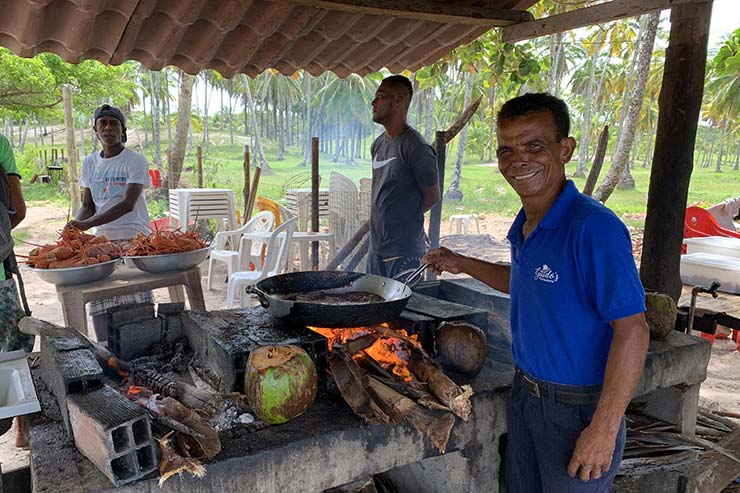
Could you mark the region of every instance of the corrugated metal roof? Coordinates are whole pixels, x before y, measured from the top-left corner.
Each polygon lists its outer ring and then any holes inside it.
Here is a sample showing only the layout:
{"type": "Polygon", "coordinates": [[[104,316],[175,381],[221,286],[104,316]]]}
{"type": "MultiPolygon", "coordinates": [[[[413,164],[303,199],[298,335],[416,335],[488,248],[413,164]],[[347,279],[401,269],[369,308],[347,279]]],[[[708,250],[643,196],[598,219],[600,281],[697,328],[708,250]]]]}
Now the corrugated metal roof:
{"type": "MultiPolygon", "coordinates": [[[[191,74],[205,68],[213,68],[228,78],[240,71],[254,77],[269,67],[289,76],[301,67],[314,75],[331,70],[342,77],[352,73],[365,74],[385,67],[396,73],[405,69],[414,70],[434,62],[458,46],[474,40],[494,24],[505,25],[507,21],[485,25],[462,22],[435,22],[426,17],[416,19],[405,16],[378,15],[325,8],[330,2],[299,0],[52,0],[0,0],[0,43],[22,57],[30,57],[42,52],[52,52],[73,63],[92,58],[108,64],[119,64],[133,58],[152,70],[175,64],[191,74]]],[[[480,8],[526,9],[538,0],[499,0],[452,2],[425,0],[415,4],[442,4],[480,8]]],[[[360,3],[394,4],[388,0],[374,2],[366,0],[360,3]]]]}

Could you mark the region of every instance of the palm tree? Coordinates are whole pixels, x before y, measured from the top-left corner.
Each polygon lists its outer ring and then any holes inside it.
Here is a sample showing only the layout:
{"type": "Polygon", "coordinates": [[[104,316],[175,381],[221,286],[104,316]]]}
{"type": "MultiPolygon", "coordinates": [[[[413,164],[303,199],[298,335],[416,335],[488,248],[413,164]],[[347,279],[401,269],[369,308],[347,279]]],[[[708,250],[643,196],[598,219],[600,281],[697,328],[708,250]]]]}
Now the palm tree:
{"type": "Polygon", "coordinates": [[[260,137],[260,130],[257,123],[257,115],[255,102],[252,93],[252,89],[250,86],[250,79],[246,74],[242,74],[242,85],[245,104],[245,109],[249,114],[249,126],[245,126],[245,134],[248,134],[250,126],[254,137],[254,141],[255,159],[259,164],[262,169],[261,173],[264,175],[270,175],[274,174],[267,161],[265,156],[260,137]]]}
{"type": "Polygon", "coordinates": [[[180,70],[180,83],[178,99],[178,109],[175,133],[175,142],[171,147],[170,158],[168,165],[169,169],[167,174],[165,188],[178,188],[183,165],[186,146],[190,125],[190,117],[192,101],[192,91],[196,76],[192,76],[180,70]]]}

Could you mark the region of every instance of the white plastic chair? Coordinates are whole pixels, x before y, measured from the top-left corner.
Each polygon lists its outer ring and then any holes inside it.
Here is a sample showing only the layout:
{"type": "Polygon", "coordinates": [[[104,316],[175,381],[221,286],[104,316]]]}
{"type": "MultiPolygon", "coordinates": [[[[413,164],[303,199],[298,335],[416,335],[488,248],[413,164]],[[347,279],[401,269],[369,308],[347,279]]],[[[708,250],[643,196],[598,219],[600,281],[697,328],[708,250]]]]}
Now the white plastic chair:
{"type": "Polygon", "coordinates": [[[286,263],[286,257],[290,250],[290,246],[292,236],[296,229],[296,222],[297,218],[292,218],[275,229],[267,243],[264,263],[261,270],[235,272],[229,276],[227,294],[227,308],[234,308],[237,291],[241,294],[240,299],[240,306],[245,308],[248,297],[245,291],[246,288],[255,284],[262,279],[271,276],[279,274],[286,263]]]}
{"type": "MultiPolygon", "coordinates": [[[[245,233],[257,231],[268,231],[272,230],[274,222],[274,217],[272,213],[268,211],[262,211],[256,215],[240,228],[232,231],[224,231],[218,232],[214,238],[208,266],[207,289],[210,290],[212,286],[213,268],[214,261],[222,261],[226,262],[228,275],[230,278],[232,274],[240,269],[239,260],[239,248],[241,236],[245,233]]],[[[256,255],[258,260],[263,244],[262,242],[254,242],[252,252],[247,252],[247,263],[253,260],[253,254],[256,246],[256,255]]]]}

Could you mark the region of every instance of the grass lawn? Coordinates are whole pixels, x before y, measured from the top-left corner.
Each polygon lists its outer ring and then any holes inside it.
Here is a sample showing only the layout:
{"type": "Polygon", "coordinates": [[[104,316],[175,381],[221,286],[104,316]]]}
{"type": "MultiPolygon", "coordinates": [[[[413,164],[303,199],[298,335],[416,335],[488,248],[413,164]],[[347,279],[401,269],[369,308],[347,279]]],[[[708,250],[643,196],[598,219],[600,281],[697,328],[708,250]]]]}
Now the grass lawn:
{"type": "MultiPolygon", "coordinates": [[[[499,173],[495,164],[467,163],[463,165],[460,187],[465,197],[461,202],[444,201],[443,218],[455,213],[493,213],[506,216],[514,215],[520,207],[519,199],[499,173]]],[[[277,148],[270,142],[266,142],[265,151],[274,175],[261,177],[258,194],[284,203],[285,190],[292,188],[310,188],[310,166],[298,166],[302,160],[299,149],[289,148],[282,161],[277,161],[277,148]]],[[[242,192],[243,182],[242,160],[243,145],[212,144],[204,160],[204,187],[233,188],[238,208],[243,208],[242,192]]],[[[727,165],[723,173],[717,173],[711,168],[695,168],[692,177],[688,200],[689,205],[696,202],[705,207],[740,194],[740,171],[734,171],[727,165]]],[[[631,171],[637,187],[632,190],[616,190],[605,204],[617,213],[628,225],[641,227],[644,221],[650,169],[638,166],[631,171]]],[[[356,182],[361,178],[371,176],[371,163],[367,160],[358,160],[352,165],[331,162],[331,156],[322,154],[320,158],[321,188],[328,188],[329,178],[332,171],[340,172],[356,182]]],[[[24,193],[28,201],[50,200],[66,208],[69,200],[54,186],[46,184],[25,184],[24,193]]],[[[195,152],[186,157],[182,179],[188,187],[198,182],[195,173],[195,152]]],[[[448,187],[455,156],[448,156],[445,189],[448,187]]],[[[151,213],[155,217],[161,214],[166,204],[150,204],[151,213]]],[[[228,142],[228,136],[213,136],[213,142],[228,142]]],[[[574,179],[579,189],[583,187],[586,178],[574,179]]],[[[572,173],[576,163],[569,163],[567,173],[572,173]]],[[[606,174],[610,162],[608,158],[601,176],[606,174]]],[[[147,149],[146,156],[150,158],[151,149],[147,149]]],[[[166,148],[167,143],[163,141],[162,148],[166,148]]]]}

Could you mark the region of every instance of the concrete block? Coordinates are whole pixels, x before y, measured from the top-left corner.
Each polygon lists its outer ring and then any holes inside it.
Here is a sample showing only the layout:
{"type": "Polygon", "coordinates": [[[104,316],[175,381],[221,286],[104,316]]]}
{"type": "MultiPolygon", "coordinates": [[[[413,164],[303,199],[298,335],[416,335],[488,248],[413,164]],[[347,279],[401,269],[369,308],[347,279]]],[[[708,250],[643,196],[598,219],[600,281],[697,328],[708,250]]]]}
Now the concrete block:
{"type": "Polygon", "coordinates": [[[172,342],[184,337],[182,315],[185,306],[184,302],[177,302],[175,303],[160,303],[157,308],[157,316],[162,322],[163,341],[172,342]]]}
{"type": "Polygon", "coordinates": [[[67,399],[70,421],[76,446],[81,453],[97,466],[116,487],[141,479],[157,469],[157,455],[151,432],[150,420],[146,411],[133,403],[114,389],[106,385],[100,388],[69,395],[67,399]]]}
{"type": "Polygon", "coordinates": [[[108,337],[107,344],[109,349],[121,359],[128,361],[147,354],[154,344],[161,342],[162,338],[162,321],[158,318],[153,318],[142,321],[128,323],[117,326],[109,323],[108,330],[108,337]]]}
{"type": "Polygon", "coordinates": [[[57,400],[67,432],[71,432],[66,402],[66,398],[68,394],[102,386],[102,369],[90,349],[74,349],[57,352],[56,347],[75,347],[66,340],[57,346],[53,339],[46,342],[41,353],[41,375],[45,383],[57,400]]]}
{"type": "Polygon", "coordinates": [[[125,304],[112,307],[107,310],[109,325],[112,325],[116,327],[135,322],[146,321],[155,317],[154,310],[154,304],[150,303],[141,303],[139,304],[125,304]]]}
{"type": "Polygon", "coordinates": [[[646,405],[641,411],[646,415],[675,425],[678,432],[691,436],[695,435],[700,384],[692,385],[678,385],[659,389],[639,398],[633,399],[633,403],[646,405]]]}

